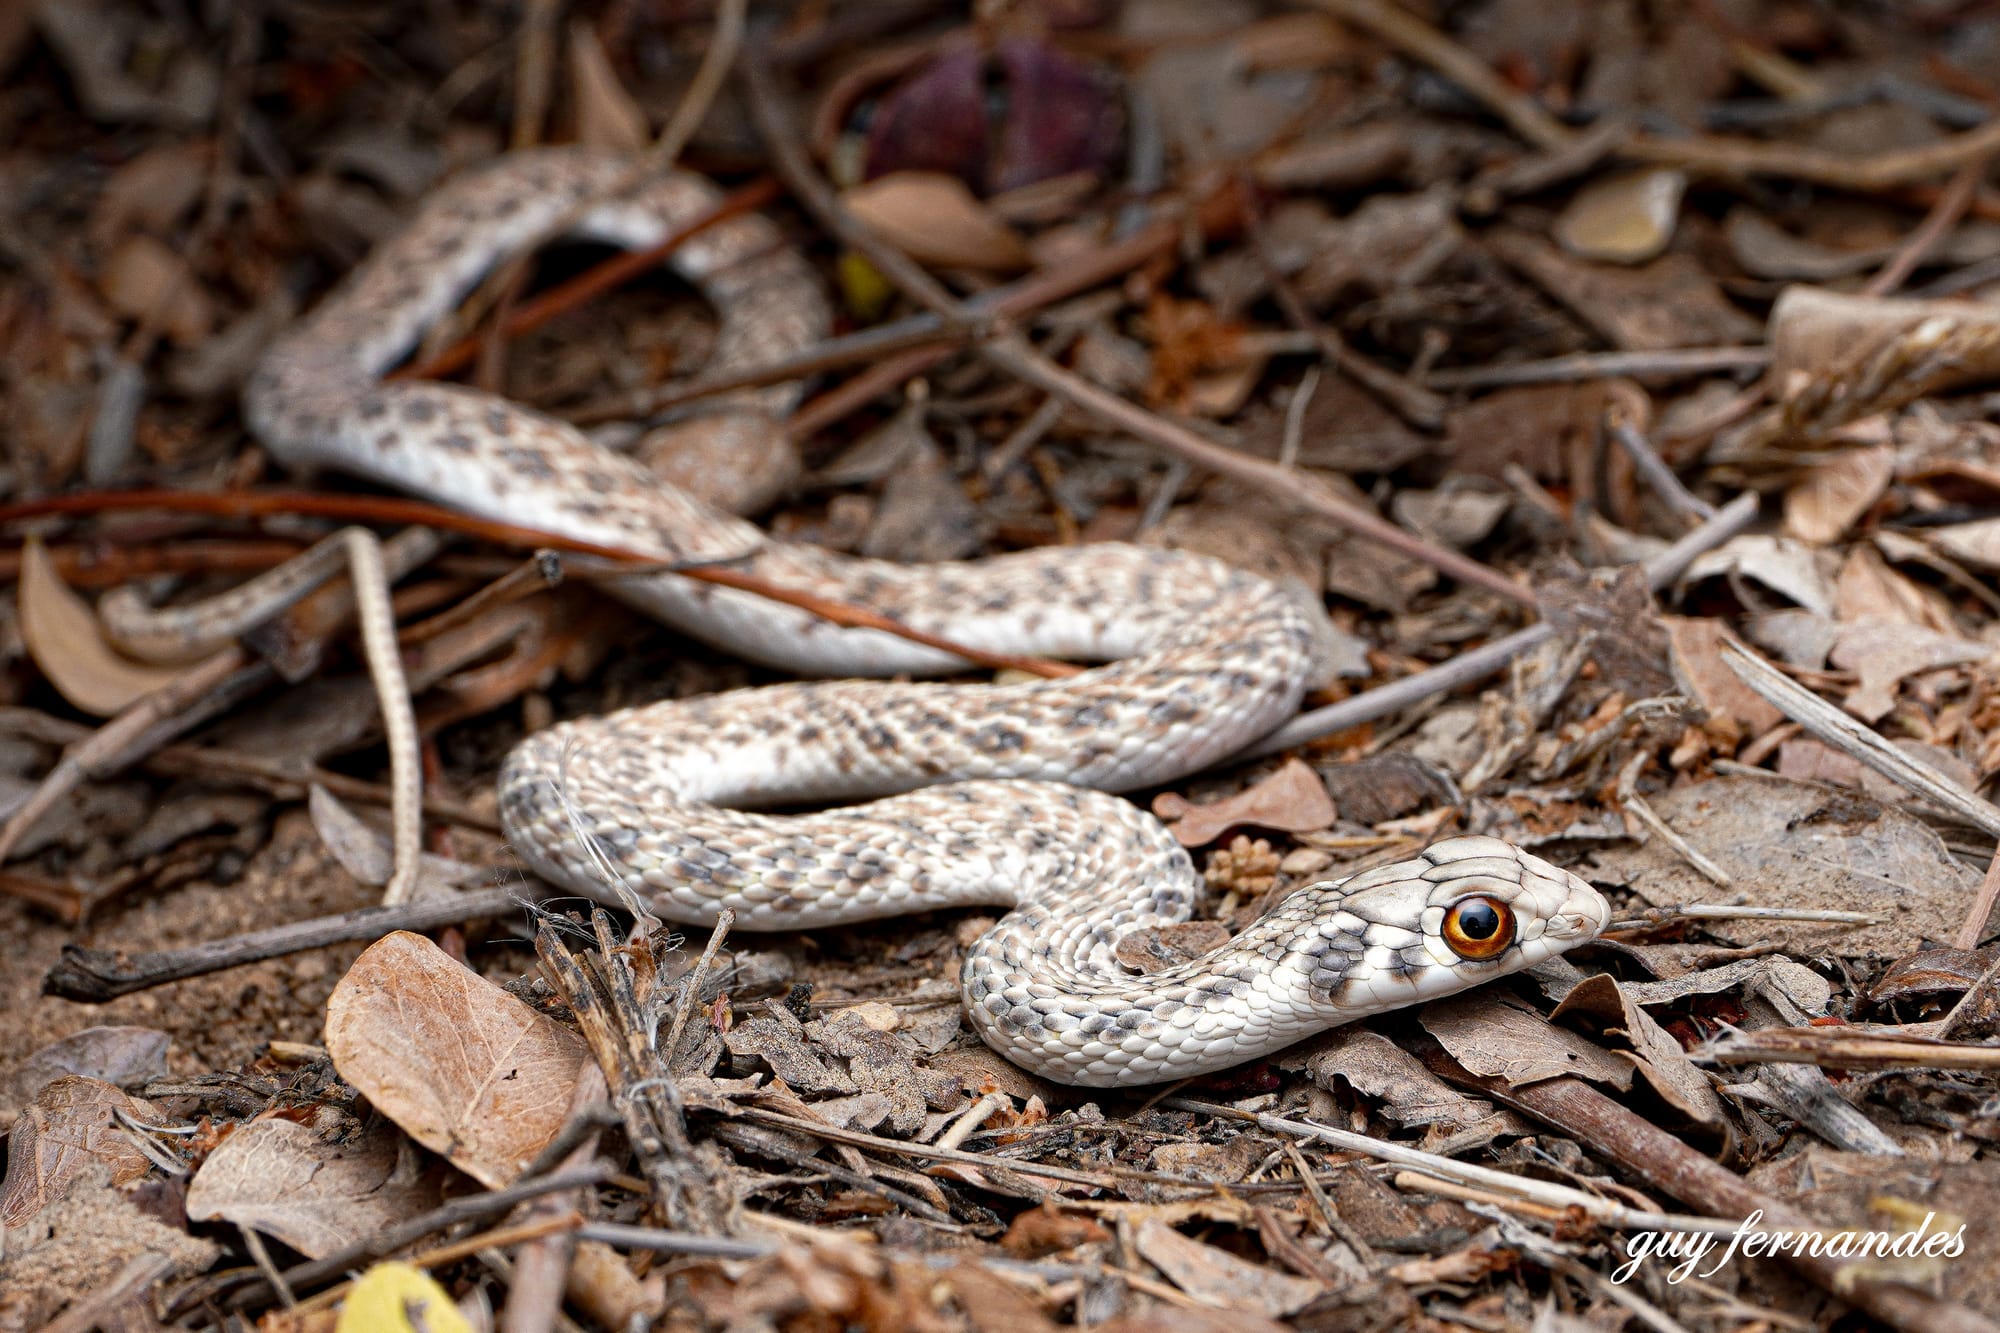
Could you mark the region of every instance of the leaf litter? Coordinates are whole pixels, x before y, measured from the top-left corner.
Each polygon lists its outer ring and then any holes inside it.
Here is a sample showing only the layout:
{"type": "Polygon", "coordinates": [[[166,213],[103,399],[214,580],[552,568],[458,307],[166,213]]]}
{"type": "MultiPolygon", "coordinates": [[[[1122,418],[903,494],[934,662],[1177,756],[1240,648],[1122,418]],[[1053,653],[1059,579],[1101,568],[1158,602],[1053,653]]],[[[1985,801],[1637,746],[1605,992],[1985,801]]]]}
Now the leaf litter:
{"type": "MultiPolygon", "coordinates": [[[[609,606],[578,561],[562,589],[524,596],[517,550],[479,539],[422,558],[397,593],[406,646],[428,751],[424,911],[497,875],[509,907],[414,931],[361,913],[390,874],[381,733],[338,592],[247,638],[246,672],[155,717],[190,670],[113,649],[90,603],[111,587],[191,598],[228,587],[330,529],[314,508],[116,507],[102,490],[156,487],[190,500],[288,487],[244,441],[234,399],[261,348],[447,172],[516,145],[571,140],[644,152],[727,27],[731,4],[578,13],[168,14],[115,0],[0,19],[0,112],[19,132],[0,156],[0,501],[83,500],[7,518],[0,810],[42,812],[3,833],[0,1112],[13,1120],[0,1196],[0,1329],[258,1318],[261,1327],[506,1327],[1349,1328],[1566,1319],[1673,1326],[1991,1326],[1993,1233],[1994,833],[1983,789],[2000,762],[1994,380],[1993,20],[1766,4],[1569,13],[1497,0],[1436,13],[1366,0],[1282,6],[1159,0],[755,7],[804,140],[852,209],[964,295],[1040,287],[1012,318],[1049,355],[1146,414],[1128,431],[948,345],[902,367],[833,342],[815,352],[811,422],[769,457],[662,461],[786,535],[894,559],[942,559],[1069,540],[1132,539],[1204,550],[1301,587],[1327,609],[1328,668],[1306,707],[1343,717],[1290,748],[1141,795],[1196,858],[1212,894],[1199,921],[1117,942],[1135,973],[1194,957],[1305,885],[1407,857],[1440,834],[1493,831],[1577,869],[1613,895],[1620,929],[1527,979],[1375,1019],[1190,1086],[1088,1095],[1026,1075],[977,1043],[958,1011],[957,964],[989,918],[964,913],[791,935],[683,939],[557,900],[520,925],[536,891],[498,840],[490,778],[507,746],[552,719],[765,679],[609,606]],[[1700,1294],[1651,1269],[1613,1283],[1632,1223],[1603,1221],[1605,1201],[1732,1223],[1757,1205],[1825,1227],[1967,1226],[1959,1259],[1839,1267],[1738,1260],[1700,1294]],[[1155,446],[1177,424],[1535,588],[1542,614],[1293,507],[1294,484],[1213,477],[1155,446]],[[106,1006],[36,993],[66,944],[95,949],[142,980],[106,1006]],[[1776,661],[1817,707],[1755,687],[1737,667],[1745,643],[1776,661]],[[1693,533],[1691,564],[1653,581],[1588,572],[1653,558],[1693,533]],[[1337,1133],[1435,1153],[1420,1166],[1376,1164],[1337,1133]],[[1070,273],[1152,227],[1160,239],[1078,285],[1070,273]],[[1453,666],[1545,624],[1550,634],[1462,675],[1453,666]],[[327,931],[257,952],[250,936],[289,921],[327,931]],[[1750,492],[1767,498],[1748,529],[1721,521],[1750,492]]],[[[590,261],[559,249],[468,316],[475,381],[583,418],[700,363],[714,318],[646,279],[515,337],[506,311],[590,261]]],[[[784,202],[772,209],[845,297],[844,332],[918,315],[893,273],[831,246],[784,202]]],[[[682,157],[736,187],[776,164],[738,89],[722,90],[682,157]]],[[[347,520],[402,521],[344,492],[347,520]]]]}

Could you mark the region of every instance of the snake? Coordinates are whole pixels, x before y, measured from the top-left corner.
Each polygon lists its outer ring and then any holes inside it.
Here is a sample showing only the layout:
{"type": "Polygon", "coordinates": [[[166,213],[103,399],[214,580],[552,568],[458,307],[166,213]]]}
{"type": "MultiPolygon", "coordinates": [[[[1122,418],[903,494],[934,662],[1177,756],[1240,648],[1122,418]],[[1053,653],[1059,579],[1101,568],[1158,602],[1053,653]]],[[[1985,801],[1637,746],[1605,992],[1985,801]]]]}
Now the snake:
{"type": "MultiPolygon", "coordinates": [[[[1116,793],[1165,784],[1222,762],[1293,715],[1327,662],[1329,621],[1317,597],[1199,553],[1126,543],[1039,547],[967,561],[899,564],[782,540],[671,485],[645,460],[600,444],[574,426],[477,388],[387,376],[494,266],[551,239],[552,232],[637,251],[693,230],[668,261],[716,313],[709,376],[784,360],[823,338],[831,312],[808,259],[769,218],[747,212],[696,230],[722,200],[712,181],[678,170],[635,181],[624,158],[580,147],[514,152],[454,176],[267,350],[245,385],[245,421],[274,457],[291,468],[348,472],[472,514],[634,552],[660,566],[603,584],[619,600],[716,649],[802,678],[564,721],[531,734],[504,758],[497,784],[501,824],[514,851],[542,878],[612,905],[635,899],[667,921],[710,925],[727,909],[745,930],[810,930],[944,908],[1006,909],[965,951],[960,977],[963,1008],[979,1038],[1018,1066],[1060,1083],[1108,1089],[1226,1070],[1331,1027],[1454,993],[1550,959],[1601,932],[1611,916],[1605,899],[1581,878],[1498,838],[1467,835],[1436,841],[1413,858],[1297,889],[1214,951],[1147,973],[1124,966],[1117,951],[1131,933],[1190,920],[1205,888],[1201,872],[1164,824],[1116,793]],[[1093,665],[1065,678],[965,682],[971,664],[948,650],[674,572],[682,562],[719,563],[827,601],[861,606],[970,650],[1064,658],[1093,665]]],[[[796,383],[711,397],[667,432],[727,450],[766,444],[798,399],[796,383]]]]}

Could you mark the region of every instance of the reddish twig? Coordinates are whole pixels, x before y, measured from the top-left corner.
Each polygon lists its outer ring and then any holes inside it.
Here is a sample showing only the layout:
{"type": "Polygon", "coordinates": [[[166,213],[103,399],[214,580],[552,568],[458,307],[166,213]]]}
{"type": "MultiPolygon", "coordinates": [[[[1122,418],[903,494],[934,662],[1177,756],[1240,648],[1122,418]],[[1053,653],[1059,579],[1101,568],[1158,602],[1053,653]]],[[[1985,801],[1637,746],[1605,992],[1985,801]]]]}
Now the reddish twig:
{"type": "Polygon", "coordinates": [[[281,514],[302,514],[348,522],[416,525],[462,533],[495,543],[532,549],[543,547],[601,558],[629,568],[606,571],[611,578],[653,570],[668,572],[697,581],[720,584],[806,610],[844,628],[871,629],[905,638],[991,669],[1014,669],[1050,679],[1074,675],[1078,667],[1042,658],[988,652],[910,627],[873,611],[790,589],[753,575],[712,566],[666,566],[654,558],[625,549],[478,518],[424,502],[393,497],[353,496],[299,492],[188,493],[169,490],[137,490],[122,492],[86,492],[0,506],[0,524],[56,515],[72,516],[131,509],[160,509],[244,518],[281,514]]]}

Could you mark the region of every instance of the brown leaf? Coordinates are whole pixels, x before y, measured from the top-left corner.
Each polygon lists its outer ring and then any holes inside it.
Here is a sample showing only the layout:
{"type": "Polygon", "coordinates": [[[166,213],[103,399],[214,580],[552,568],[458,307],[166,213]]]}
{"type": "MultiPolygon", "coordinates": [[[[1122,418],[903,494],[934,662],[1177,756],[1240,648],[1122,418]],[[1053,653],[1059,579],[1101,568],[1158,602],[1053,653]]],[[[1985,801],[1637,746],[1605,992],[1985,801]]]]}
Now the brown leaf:
{"type": "Polygon", "coordinates": [[[1680,1044],[1622,991],[1615,979],[1605,973],[1586,978],[1567,994],[1551,1017],[1586,1016],[1593,1030],[1601,1034],[1616,1033],[1630,1049],[1614,1052],[1631,1061],[1655,1091],[1690,1121],[1713,1128],[1724,1124],[1723,1106],[1709,1079],[1689,1059],[1680,1044]]]}
{"type": "Polygon", "coordinates": [[[1213,1246],[1190,1239],[1156,1218],[1149,1218],[1139,1226],[1135,1241],[1138,1252],[1192,1299],[1216,1309],[1256,1311],[1275,1319],[1296,1313],[1326,1290],[1322,1284],[1247,1262],[1213,1246]]]}
{"type": "Polygon", "coordinates": [[[650,125],[642,109],[623,87],[590,23],[572,23],[569,32],[568,63],[575,105],[577,139],[586,146],[621,152],[636,152],[650,143],[650,125]]]}
{"type": "Polygon", "coordinates": [[[1681,171],[1652,169],[1604,177],[1579,191],[1555,222],[1555,236],[1567,250],[1583,258],[1627,264],[1643,263],[1660,255],[1671,242],[1687,180],[1681,171]]]}
{"type": "Polygon", "coordinates": [[[1813,467],[1804,479],[1786,493],[1784,507],[1786,531],[1812,545],[1827,545],[1841,538],[1855,521],[1867,513],[1885,492],[1894,473],[1895,453],[1893,446],[1882,444],[1845,451],[1813,467]]]}
{"type": "Polygon", "coordinates": [[[161,241],[141,232],[125,236],[106,261],[98,276],[99,291],[116,311],[134,321],[156,321],[174,342],[187,347],[202,341],[213,325],[216,315],[211,298],[184,259],[161,241]]]}
{"type": "Polygon", "coordinates": [[[423,936],[397,931],[365,950],[328,998],[325,1043],[339,1073],[408,1134],[491,1188],[512,1182],[561,1128],[588,1050],[580,1038],[460,964],[423,936]]]}
{"type": "Polygon", "coordinates": [[[1169,823],[1177,840],[1186,847],[1207,846],[1233,827],[1246,824],[1286,832],[1316,831],[1330,826],[1338,815],[1324,785],[1311,767],[1294,758],[1253,786],[1220,801],[1197,806],[1172,793],[1163,794],[1153,802],[1154,813],[1169,823]]]}
{"type": "Polygon", "coordinates": [[[1623,1092],[1632,1086],[1632,1066],[1573,1031],[1554,1026],[1539,1014],[1502,997],[1475,992],[1432,1003],[1420,1010],[1421,1023],[1460,1064],[1477,1075],[1499,1078],[1514,1088],[1569,1074],[1607,1084],[1623,1092]]]}
{"type": "Polygon", "coordinates": [[[19,613],[22,638],[39,668],[64,698],[77,708],[100,717],[111,717],[138,699],[162,688],[193,667],[158,666],[137,662],[118,653],[104,638],[94,612],[83,600],[62,583],[39,540],[30,538],[24,549],[19,584],[19,613]]]}
{"type": "Polygon", "coordinates": [[[1003,271],[1017,270],[1028,262],[1028,252],[1020,237],[977,200],[960,180],[937,173],[897,172],[857,186],[846,193],[845,202],[854,213],[917,261],[941,266],[1003,271]]]}
{"type": "Polygon", "coordinates": [[[1007,1253],[1019,1259],[1037,1259],[1082,1245],[1107,1242],[1112,1236],[1105,1228],[1089,1217],[1061,1212],[1052,1201],[1045,1200],[1039,1208],[1024,1211],[1015,1218],[999,1244],[1007,1253]]]}
{"type": "Polygon", "coordinates": [[[1782,712],[1749,689],[1720,659],[1721,647],[1736,640],[1719,620],[1661,616],[1660,620],[1667,630],[1675,674],[1687,692],[1710,716],[1734,719],[1746,737],[1762,734],[1783,720],[1782,712]]]}
{"type": "Polygon", "coordinates": [[[1949,601],[1939,591],[1921,585],[1891,567],[1872,543],[1860,543],[1848,552],[1835,581],[1834,615],[1838,621],[1850,624],[1872,619],[1907,624],[1946,634],[1956,629],[1949,601]]]}
{"type": "Polygon", "coordinates": [[[49,1205],[62,1199],[79,1176],[93,1166],[108,1173],[112,1185],[123,1184],[143,1177],[153,1165],[113,1117],[121,1109],[141,1122],[158,1122],[159,1112],[150,1104],[96,1079],[70,1075],[48,1084],[15,1124],[10,1135],[7,1173],[0,1185],[0,1228],[18,1228],[49,1205]]]}
{"type": "Polygon", "coordinates": [[[1877,721],[1894,709],[1898,687],[1906,677],[1928,671],[1980,661],[1992,651],[1986,645],[1912,625],[1871,620],[1844,627],[1828,657],[1833,666],[1858,672],[1861,684],[1842,701],[1847,711],[1869,722],[1877,721]]]}
{"type": "Polygon", "coordinates": [[[384,1120],[364,1131],[350,1116],[328,1110],[311,1126],[288,1119],[261,1119],[242,1126],[211,1153],[187,1188],[186,1212],[193,1221],[224,1220],[256,1229],[315,1259],[435,1206],[439,1197],[437,1182],[424,1180],[410,1141],[384,1120]]]}

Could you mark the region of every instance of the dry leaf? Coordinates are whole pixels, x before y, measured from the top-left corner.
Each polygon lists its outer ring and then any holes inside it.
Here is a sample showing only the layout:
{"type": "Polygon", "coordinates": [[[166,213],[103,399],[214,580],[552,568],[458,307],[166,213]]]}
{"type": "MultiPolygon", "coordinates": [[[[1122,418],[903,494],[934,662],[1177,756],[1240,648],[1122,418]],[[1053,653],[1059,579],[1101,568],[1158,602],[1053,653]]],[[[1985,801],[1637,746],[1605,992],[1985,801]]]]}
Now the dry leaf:
{"type": "Polygon", "coordinates": [[[1694,560],[1685,577],[1688,582],[1732,574],[1753,579],[1809,610],[1824,616],[1833,614],[1833,592],[1812,548],[1786,537],[1758,533],[1740,536],[1694,560]]]}
{"type": "Polygon", "coordinates": [[[1631,1048],[1613,1053],[1631,1061],[1655,1091],[1691,1122],[1716,1128],[1725,1124],[1724,1108],[1709,1078],[1693,1065],[1678,1041],[1624,992],[1610,975],[1600,974],[1586,978],[1565,996],[1551,1018],[1579,1015],[1589,1018],[1594,1032],[1620,1034],[1631,1048]]]}
{"type": "Polygon", "coordinates": [[[209,333],[215,318],[213,302],[181,255],[150,235],[135,233],[125,237],[106,260],[98,278],[99,291],[116,311],[134,321],[154,321],[178,345],[193,346],[209,333]]]}
{"type": "Polygon", "coordinates": [[[1149,1218],[1139,1226],[1135,1240],[1138,1252],[1192,1299],[1217,1309],[1258,1311],[1272,1318],[1282,1318],[1303,1308],[1325,1290],[1322,1284],[1247,1262],[1217,1248],[1188,1238],[1157,1218],[1149,1218]]]}
{"type": "MultiPolygon", "coordinates": [[[[1956,861],[1936,833],[1908,814],[1855,793],[1763,776],[1725,777],[1671,789],[1648,798],[1655,812],[1683,839],[1726,871],[1738,885],[1754,889],[1756,905],[1791,909],[1861,911],[1882,917],[1881,924],[1860,927],[1766,920],[1704,921],[1704,932],[1733,945],[1773,944],[1780,948],[1819,950],[1834,945],[1844,955],[1876,953],[1898,956],[1913,951],[1923,939],[1954,936],[1981,877],[1956,861]]],[[[1713,901],[1718,890],[1676,852],[1656,839],[1644,844],[1595,850],[1584,873],[1592,881],[1627,884],[1648,903],[1656,906],[1713,901]]]]}
{"type": "Polygon", "coordinates": [[[110,717],[137,700],[162,688],[193,667],[154,666],[123,657],[105,641],[94,611],[60,580],[39,539],[30,538],[24,549],[19,584],[19,618],[22,638],[39,668],[66,700],[81,710],[99,717],[110,717]]]}
{"type": "Polygon", "coordinates": [[[1790,534],[1812,545],[1827,545],[1841,538],[1853,523],[1869,511],[1886,490],[1894,472],[1895,449],[1885,444],[1845,451],[1813,467],[1804,479],[1787,492],[1784,504],[1785,528],[1790,534]]]}
{"type": "Polygon", "coordinates": [[[1473,992],[1429,1004],[1420,1011],[1420,1023],[1464,1067],[1477,1075],[1499,1078],[1513,1088],[1570,1075],[1608,1084],[1622,1092],[1632,1087],[1632,1066],[1574,1031],[1554,1026],[1539,1014],[1495,994],[1473,992]]]}
{"type": "Polygon", "coordinates": [[[1927,534],[1928,540],[1947,556],[1977,568],[1989,571],[2000,570],[2000,518],[1989,518],[1933,529],[1927,534]]]}
{"type": "Polygon", "coordinates": [[[1722,663],[1720,652],[1723,644],[1736,641],[1719,619],[1661,616],[1660,621],[1667,631],[1675,675],[1686,692],[1709,716],[1733,718],[1745,736],[1760,735],[1783,720],[1782,712],[1756,694],[1722,663]]]}
{"type": "Polygon", "coordinates": [[[1220,801],[1197,806],[1172,793],[1164,793],[1153,802],[1153,812],[1168,823],[1181,845],[1195,848],[1209,844],[1233,827],[1246,824],[1286,832],[1308,832],[1327,828],[1338,815],[1316,771],[1295,757],[1252,787],[1220,801]]]}
{"type": "Polygon", "coordinates": [[[1004,271],[1018,270],[1028,262],[1028,252],[1020,237],[974,197],[968,188],[954,177],[929,172],[897,172],[855,187],[843,196],[849,209],[918,262],[942,266],[1004,271]]]}
{"type": "Polygon", "coordinates": [[[1583,258],[1628,264],[1644,263],[1663,253],[1673,238],[1678,212],[1687,182],[1686,176],[1677,170],[1656,169],[1615,175],[1596,181],[1579,191],[1557,219],[1553,233],[1565,248],[1583,258]]]}
{"type": "Polygon", "coordinates": [[[18,1113],[48,1085],[65,1076],[81,1076],[123,1087],[137,1086],[166,1073],[165,1058],[170,1039],[167,1033],[150,1028],[131,1026],[105,1026],[85,1029],[43,1046],[0,1074],[0,1131],[11,1125],[18,1113]]]}
{"type": "Polygon", "coordinates": [[[47,1085],[15,1124],[10,1134],[7,1173],[0,1185],[0,1228],[18,1228],[47,1206],[62,1199],[80,1174],[93,1167],[107,1172],[114,1186],[143,1177],[153,1165],[113,1116],[120,1109],[141,1122],[158,1122],[161,1114],[150,1104],[96,1079],[69,1075],[47,1085]]]}
{"type": "Polygon", "coordinates": [[[1734,207],[1724,220],[1724,235],[1733,258],[1747,273],[1764,278],[1821,282],[1852,275],[1880,266],[1894,251],[1894,247],[1874,247],[1862,249],[1839,249],[1792,235],[1749,207],[1734,207]]]}
{"type": "Polygon", "coordinates": [[[1895,706],[1897,688],[1905,678],[1922,672],[1980,661],[1992,650],[1984,645],[1909,624],[1872,620],[1845,627],[1829,655],[1833,666],[1858,672],[1861,684],[1842,701],[1848,712],[1872,723],[1887,715],[1895,706]]]}
{"type": "Polygon", "coordinates": [[[625,153],[637,152],[649,143],[651,136],[649,121],[637,103],[623,87],[590,23],[572,23],[569,32],[568,65],[575,103],[577,141],[585,146],[625,153]]]}
{"type": "Polygon", "coordinates": [[[1864,543],[1852,547],[1842,565],[1835,582],[1835,617],[1841,622],[1854,623],[1871,618],[1912,625],[1947,634],[1956,629],[1949,601],[1937,590],[1924,587],[1891,567],[1874,544],[1864,543]]]}
{"type": "Polygon", "coordinates": [[[190,1220],[224,1220],[258,1230],[315,1259],[436,1206],[440,1196],[436,1182],[424,1180],[410,1141],[384,1120],[364,1131],[351,1117],[327,1107],[311,1126],[288,1119],[261,1119],[242,1126],[211,1153],[188,1187],[185,1208],[190,1220]]]}
{"type": "Polygon", "coordinates": [[[560,1130],[587,1052],[581,1039],[454,960],[425,937],[398,931],[365,950],[328,998],[325,1043],[339,1073],[408,1134],[490,1188],[510,1184],[560,1130]]]}

